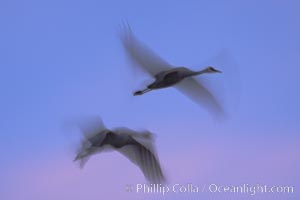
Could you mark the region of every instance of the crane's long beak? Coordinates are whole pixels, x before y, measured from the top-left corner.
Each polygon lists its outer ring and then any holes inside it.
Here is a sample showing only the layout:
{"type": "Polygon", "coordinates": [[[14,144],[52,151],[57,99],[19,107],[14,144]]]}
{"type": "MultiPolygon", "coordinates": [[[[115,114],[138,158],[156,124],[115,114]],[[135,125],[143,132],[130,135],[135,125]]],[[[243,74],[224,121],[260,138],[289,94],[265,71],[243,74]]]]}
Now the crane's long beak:
{"type": "Polygon", "coordinates": [[[215,69],[215,72],[220,73],[222,73],[222,71],[215,69]]]}

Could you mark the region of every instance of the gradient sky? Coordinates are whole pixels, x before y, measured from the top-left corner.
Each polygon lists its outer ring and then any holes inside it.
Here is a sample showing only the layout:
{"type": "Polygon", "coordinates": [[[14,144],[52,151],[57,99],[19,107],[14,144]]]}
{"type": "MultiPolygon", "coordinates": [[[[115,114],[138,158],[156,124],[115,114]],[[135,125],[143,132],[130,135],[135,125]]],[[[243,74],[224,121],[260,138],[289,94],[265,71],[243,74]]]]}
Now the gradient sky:
{"type": "MultiPolygon", "coordinates": [[[[161,1],[155,0],[150,2],[113,0],[109,1],[90,0],[86,1],[54,0],[49,1],[27,0],[1,0],[0,5],[0,108],[1,112],[0,119],[1,136],[0,145],[1,158],[0,173],[0,199],[83,199],[87,197],[94,199],[109,199],[159,198],[159,195],[145,195],[129,194],[124,191],[125,184],[146,182],[139,170],[122,156],[114,153],[100,155],[91,160],[82,172],[72,161],[74,154],[73,147],[81,135],[76,131],[65,130],[67,123],[81,116],[100,115],[108,127],[125,126],[134,129],[148,129],[156,133],[157,148],[163,166],[171,182],[203,184],[212,182],[221,184],[254,183],[293,185],[296,189],[295,194],[261,195],[250,199],[299,199],[300,178],[299,137],[300,101],[299,88],[300,60],[300,25],[299,2],[295,0],[281,1],[277,0],[249,1],[161,1]],[[173,65],[184,65],[196,70],[211,64],[224,73],[204,77],[219,96],[228,112],[229,118],[222,122],[215,122],[210,115],[173,88],[151,92],[140,97],[133,97],[132,93],[149,77],[138,77],[128,65],[118,35],[118,31],[123,20],[128,21],[136,35],[157,53],[173,65]],[[215,57],[221,53],[226,51],[225,56],[215,57]]],[[[251,198],[247,196],[231,195],[196,194],[168,195],[168,199],[196,198],[230,199],[251,198]]]]}

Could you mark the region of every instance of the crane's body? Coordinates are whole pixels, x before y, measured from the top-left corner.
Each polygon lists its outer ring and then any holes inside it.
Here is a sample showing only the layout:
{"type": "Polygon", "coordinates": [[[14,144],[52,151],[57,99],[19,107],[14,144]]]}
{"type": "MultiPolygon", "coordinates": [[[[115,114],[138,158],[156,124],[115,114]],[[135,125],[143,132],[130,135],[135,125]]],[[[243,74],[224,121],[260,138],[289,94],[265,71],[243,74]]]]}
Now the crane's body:
{"type": "Polygon", "coordinates": [[[154,89],[159,89],[163,88],[170,87],[180,82],[184,79],[188,77],[190,77],[198,75],[205,73],[209,73],[222,72],[218,70],[217,70],[210,66],[205,69],[200,71],[193,71],[185,67],[178,67],[163,71],[158,73],[159,74],[154,75],[155,81],[149,85],[148,85],[146,89],[140,91],[136,91],[133,95],[141,95],[154,89]]]}
{"type": "Polygon", "coordinates": [[[105,133],[105,136],[102,140],[102,138],[99,140],[97,141],[96,139],[95,143],[92,143],[92,146],[97,147],[102,147],[106,145],[109,145],[114,148],[121,148],[127,145],[133,145],[138,143],[129,135],[127,134],[117,134],[111,131],[109,131],[105,133]]]}

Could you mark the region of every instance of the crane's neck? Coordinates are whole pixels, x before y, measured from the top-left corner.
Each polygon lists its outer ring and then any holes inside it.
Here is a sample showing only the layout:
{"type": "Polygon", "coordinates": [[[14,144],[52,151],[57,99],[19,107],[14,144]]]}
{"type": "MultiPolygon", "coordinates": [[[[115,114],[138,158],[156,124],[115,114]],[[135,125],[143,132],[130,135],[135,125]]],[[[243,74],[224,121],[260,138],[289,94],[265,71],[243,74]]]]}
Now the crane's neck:
{"type": "Polygon", "coordinates": [[[199,71],[193,71],[195,72],[191,73],[191,76],[194,76],[202,74],[207,73],[207,71],[208,70],[204,69],[199,71]]]}

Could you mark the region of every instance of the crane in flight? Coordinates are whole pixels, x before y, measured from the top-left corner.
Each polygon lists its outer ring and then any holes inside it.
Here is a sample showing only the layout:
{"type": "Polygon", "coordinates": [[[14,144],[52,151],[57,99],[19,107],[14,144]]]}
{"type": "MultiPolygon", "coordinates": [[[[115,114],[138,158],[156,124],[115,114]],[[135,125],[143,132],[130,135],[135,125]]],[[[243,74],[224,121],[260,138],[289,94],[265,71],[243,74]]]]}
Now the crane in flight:
{"type": "Polygon", "coordinates": [[[127,128],[121,127],[110,130],[105,127],[101,119],[97,118],[97,120],[90,121],[89,123],[84,126],[80,127],[84,137],[81,142],[81,146],[74,160],[75,161],[79,161],[81,169],[91,156],[107,150],[115,150],[121,153],[140,168],[144,175],[147,180],[152,183],[163,183],[165,180],[159,161],[155,153],[153,145],[153,138],[152,134],[148,131],[144,131],[140,132],[132,130],[127,128]]]}
{"type": "Polygon", "coordinates": [[[220,104],[211,92],[199,81],[194,78],[195,76],[207,73],[220,73],[222,72],[211,66],[206,67],[206,68],[199,71],[194,71],[182,66],[176,67],[171,65],[157,55],[146,46],[143,44],[136,38],[128,24],[125,24],[120,34],[121,40],[127,55],[132,62],[134,64],[152,76],[155,80],[154,82],[148,85],[145,89],[134,92],[133,96],[144,94],[148,92],[156,89],[160,89],[173,86],[193,101],[198,104],[199,104],[207,110],[212,113],[223,113],[223,109],[220,104]]]}

